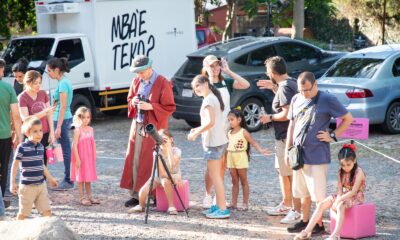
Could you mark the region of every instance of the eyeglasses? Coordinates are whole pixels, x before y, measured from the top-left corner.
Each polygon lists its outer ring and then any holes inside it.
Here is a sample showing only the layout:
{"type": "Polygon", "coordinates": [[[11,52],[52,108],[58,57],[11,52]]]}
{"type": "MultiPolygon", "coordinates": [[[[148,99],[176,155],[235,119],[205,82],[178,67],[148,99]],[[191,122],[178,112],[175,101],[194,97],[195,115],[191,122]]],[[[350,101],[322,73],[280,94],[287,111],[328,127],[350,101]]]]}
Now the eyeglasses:
{"type": "Polygon", "coordinates": [[[315,84],[311,84],[313,85],[308,89],[299,89],[299,92],[302,93],[310,93],[312,90],[315,84]]]}

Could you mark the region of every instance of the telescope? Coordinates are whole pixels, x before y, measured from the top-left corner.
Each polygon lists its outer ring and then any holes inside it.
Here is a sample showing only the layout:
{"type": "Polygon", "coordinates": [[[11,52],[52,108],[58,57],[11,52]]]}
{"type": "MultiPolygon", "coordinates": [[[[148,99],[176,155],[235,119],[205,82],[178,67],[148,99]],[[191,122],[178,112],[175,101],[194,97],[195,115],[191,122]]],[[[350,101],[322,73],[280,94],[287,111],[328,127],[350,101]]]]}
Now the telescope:
{"type": "Polygon", "coordinates": [[[162,145],[164,143],[164,139],[158,134],[157,130],[153,124],[147,124],[145,128],[145,131],[152,137],[155,142],[156,145],[162,145]]]}

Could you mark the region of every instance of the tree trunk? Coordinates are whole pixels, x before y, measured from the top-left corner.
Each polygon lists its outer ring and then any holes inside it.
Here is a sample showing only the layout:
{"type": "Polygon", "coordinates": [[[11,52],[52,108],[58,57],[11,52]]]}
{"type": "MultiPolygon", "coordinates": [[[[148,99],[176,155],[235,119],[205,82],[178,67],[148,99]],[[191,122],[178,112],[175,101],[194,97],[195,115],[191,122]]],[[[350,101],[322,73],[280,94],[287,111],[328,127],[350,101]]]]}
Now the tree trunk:
{"type": "Polygon", "coordinates": [[[233,22],[236,18],[237,13],[238,3],[239,0],[229,0],[231,1],[227,1],[227,6],[226,23],[224,31],[222,35],[222,40],[227,40],[233,36],[234,29],[233,28],[233,22]]]}
{"type": "Polygon", "coordinates": [[[291,37],[294,38],[299,39],[303,39],[304,19],[304,0],[295,0],[294,3],[293,14],[292,33],[291,37]]]}
{"type": "Polygon", "coordinates": [[[388,1],[384,0],[383,10],[382,25],[382,45],[385,44],[385,32],[386,16],[386,12],[387,2],[388,1]]]}

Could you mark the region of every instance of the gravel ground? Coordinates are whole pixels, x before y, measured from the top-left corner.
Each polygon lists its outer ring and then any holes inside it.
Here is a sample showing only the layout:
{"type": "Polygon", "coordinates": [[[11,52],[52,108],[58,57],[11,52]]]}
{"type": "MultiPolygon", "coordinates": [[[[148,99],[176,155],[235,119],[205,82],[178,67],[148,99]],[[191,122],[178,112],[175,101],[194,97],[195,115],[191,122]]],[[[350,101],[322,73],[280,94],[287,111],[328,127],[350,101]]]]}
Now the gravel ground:
{"type": "MultiPolygon", "coordinates": [[[[102,202],[99,206],[81,207],[78,202],[79,198],[77,190],[66,192],[50,192],[54,214],[64,220],[69,227],[84,239],[230,239],[292,239],[293,235],[286,233],[286,225],[279,224],[280,217],[268,217],[264,209],[274,206],[280,202],[281,198],[278,181],[273,162],[273,157],[264,157],[254,153],[251,159],[249,171],[250,191],[250,210],[245,212],[232,211],[230,220],[206,220],[201,213],[201,203],[204,192],[204,172],[206,164],[201,158],[202,154],[200,139],[194,142],[187,142],[186,136],[190,128],[186,125],[184,121],[171,119],[169,125],[175,140],[175,144],[183,150],[181,165],[184,179],[188,179],[190,183],[190,202],[189,219],[183,212],[176,216],[171,216],[151,210],[149,217],[148,224],[144,224],[144,214],[128,215],[124,203],[129,197],[126,191],[119,188],[119,182],[122,170],[129,131],[130,121],[124,116],[108,117],[102,115],[94,120],[93,124],[95,132],[98,155],[97,167],[99,181],[93,184],[93,192],[102,202]]],[[[363,150],[360,146],[359,163],[364,169],[367,175],[367,200],[376,203],[377,211],[377,236],[369,239],[399,239],[400,233],[400,208],[398,207],[400,187],[399,175],[400,165],[371,152],[363,150]]],[[[369,140],[361,141],[369,146],[394,157],[399,156],[400,150],[398,135],[384,135],[378,130],[372,129],[369,140]]],[[[273,149],[273,130],[265,129],[252,135],[263,146],[273,149]]],[[[338,161],[333,161],[329,169],[328,192],[333,193],[336,189],[336,175],[338,167],[338,161]]],[[[50,170],[56,178],[61,179],[63,168],[61,163],[50,166],[50,170]]],[[[17,212],[17,198],[12,198],[12,206],[6,210],[7,216],[14,218],[17,212]]],[[[230,199],[231,184],[228,172],[225,176],[227,199],[230,199]]],[[[335,145],[332,149],[334,160],[339,147],[335,145]]],[[[326,213],[325,218],[325,226],[328,231],[329,221],[326,213]]]]}

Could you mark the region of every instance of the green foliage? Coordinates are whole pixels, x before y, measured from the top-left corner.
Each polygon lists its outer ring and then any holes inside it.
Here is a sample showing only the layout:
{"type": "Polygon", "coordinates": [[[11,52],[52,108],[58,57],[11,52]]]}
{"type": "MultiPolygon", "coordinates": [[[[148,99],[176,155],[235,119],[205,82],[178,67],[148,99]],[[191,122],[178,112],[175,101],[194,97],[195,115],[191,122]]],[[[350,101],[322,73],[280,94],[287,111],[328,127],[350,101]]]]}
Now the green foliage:
{"type": "Polygon", "coordinates": [[[2,0],[0,3],[0,16],[2,16],[2,20],[0,22],[0,35],[7,38],[11,37],[11,28],[15,27],[16,31],[20,32],[24,31],[27,27],[31,27],[32,29],[36,29],[36,25],[35,6],[33,0],[2,0]]]}
{"type": "Polygon", "coordinates": [[[334,5],[332,0],[306,0],[305,7],[306,14],[305,25],[310,28],[314,34],[315,39],[321,41],[329,43],[332,38],[334,43],[347,43],[352,41],[353,35],[353,31],[348,19],[336,19],[337,10],[334,5]]]}

